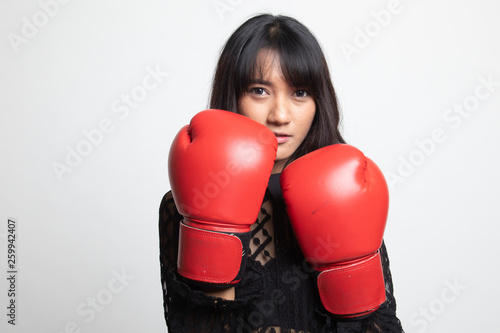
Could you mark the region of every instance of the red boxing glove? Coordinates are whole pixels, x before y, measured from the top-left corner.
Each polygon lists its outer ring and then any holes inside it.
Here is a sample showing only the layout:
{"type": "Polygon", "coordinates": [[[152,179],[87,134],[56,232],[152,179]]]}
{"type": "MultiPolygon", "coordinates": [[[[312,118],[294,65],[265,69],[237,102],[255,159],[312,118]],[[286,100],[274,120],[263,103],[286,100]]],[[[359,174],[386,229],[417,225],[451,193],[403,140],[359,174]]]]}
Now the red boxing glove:
{"type": "Polygon", "coordinates": [[[347,144],[336,144],[319,149],[299,158],[286,167],[281,176],[281,185],[284,198],[293,229],[305,258],[318,273],[318,287],[321,300],[327,310],[338,317],[353,318],[364,316],[376,310],[385,300],[385,286],[379,250],[381,246],[388,213],[388,187],[381,170],[359,150],[347,144]]]}
{"type": "Polygon", "coordinates": [[[184,277],[199,283],[209,283],[217,285],[232,284],[238,282],[242,260],[246,257],[245,248],[249,247],[250,227],[257,219],[273,165],[276,157],[277,147],[276,137],[268,128],[242,115],[222,110],[205,110],[194,116],[189,126],[184,126],[173,140],[169,155],[169,176],[173,197],[179,212],[184,218],[180,226],[178,261],[178,273],[184,277]]]}

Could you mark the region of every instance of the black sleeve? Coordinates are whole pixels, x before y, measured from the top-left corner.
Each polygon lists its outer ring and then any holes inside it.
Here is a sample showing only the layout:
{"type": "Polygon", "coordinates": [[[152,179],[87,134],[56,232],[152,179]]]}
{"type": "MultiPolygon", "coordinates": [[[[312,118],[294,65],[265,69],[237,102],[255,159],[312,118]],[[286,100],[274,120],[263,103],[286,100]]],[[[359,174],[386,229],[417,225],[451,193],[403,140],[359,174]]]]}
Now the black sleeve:
{"type": "Polygon", "coordinates": [[[248,259],[246,267],[246,273],[242,280],[236,287],[236,298],[233,302],[208,296],[202,292],[190,287],[176,271],[177,262],[179,225],[182,219],[175,206],[171,193],[171,191],[164,196],[160,205],[159,216],[159,226],[161,282],[163,293],[164,315],[170,333],[185,332],[232,332],[237,331],[238,326],[244,324],[237,321],[244,317],[245,307],[253,301],[261,297],[266,283],[262,267],[258,262],[248,259]]]}

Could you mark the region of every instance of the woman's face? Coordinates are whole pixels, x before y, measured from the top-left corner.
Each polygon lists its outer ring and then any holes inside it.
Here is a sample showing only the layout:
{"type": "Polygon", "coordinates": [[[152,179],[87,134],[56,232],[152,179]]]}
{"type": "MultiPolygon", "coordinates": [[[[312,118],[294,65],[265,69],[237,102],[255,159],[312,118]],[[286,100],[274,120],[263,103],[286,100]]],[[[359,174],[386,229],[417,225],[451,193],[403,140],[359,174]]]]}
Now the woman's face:
{"type": "Polygon", "coordinates": [[[316,107],[314,100],[309,91],[300,87],[292,87],[285,81],[281,70],[279,57],[272,51],[261,51],[258,57],[259,64],[263,71],[263,77],[254,80],[239,99],[238,108],[239,113],[264,125],[276,135],[278,142],[278,150],[275,164],[272,173],[277,173],[282,171],[286,159],[290,157],[304,140],[312,124],[316,107]]]}

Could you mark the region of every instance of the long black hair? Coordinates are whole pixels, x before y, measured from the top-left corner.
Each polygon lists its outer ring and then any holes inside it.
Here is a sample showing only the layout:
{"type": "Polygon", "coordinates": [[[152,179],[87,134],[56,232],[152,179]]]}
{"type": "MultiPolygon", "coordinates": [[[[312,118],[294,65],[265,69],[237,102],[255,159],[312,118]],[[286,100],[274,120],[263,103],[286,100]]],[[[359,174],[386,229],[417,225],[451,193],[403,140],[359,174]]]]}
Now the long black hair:
{"type": "Polygon", "coordinates": [[[286,81],[290,86],[310,91],[315,102],[316,110],[310,130],[302,143],[287,161],[286,165],[301,156],[325,146],[338,143],[345,143],[339,131],[340,115],[336,94],[331,81],[329,69],[323,52],[318,42],[309,29],[295,19],[287,16],[279,15],[261,14],[247,20],[230,36],[222,50],[213,79],[210,103],[210,108],[227,110],[238,113],[238,101],[256,76],[264,71],[257,60],[259,51],[266,50],[275,52],[280,59],[281,69],[286,81]]]}

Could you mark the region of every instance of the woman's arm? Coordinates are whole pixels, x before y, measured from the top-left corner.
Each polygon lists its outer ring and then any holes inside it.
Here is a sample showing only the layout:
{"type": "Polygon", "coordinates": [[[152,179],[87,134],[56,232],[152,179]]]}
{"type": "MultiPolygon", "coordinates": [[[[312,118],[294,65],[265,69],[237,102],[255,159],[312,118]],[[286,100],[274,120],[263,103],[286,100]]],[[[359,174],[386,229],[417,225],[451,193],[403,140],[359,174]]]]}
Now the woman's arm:
{"type": "Polygon", "coordinates": [[[256,270],[261,266],[250,263],[247,269],[247,273],[238,286],[216,291],[208,289],[201,291],[187,283],[184,278],[177,273],[177,260],[179,237],[179,225],[182,218],[177,209],[170,191],[162,199],[159,212],[159,227],[161,279],[163,294],[165,319],[170,332],[226,332],[229,327],[236,327],[240,324],[237,319],[245,316],[246,306],[262,296],[263,290],[262,284],[264,280],[262,272],[256,270]]]}
{"type": "Polygon", "coordinates": [[[235,289],[234,287],[230,287],[230,288],[219,290],[204,288],[201,290],[208,296],[209,296],[217,298],[221,298],[225,300],[235,300],[235,289]]]}

